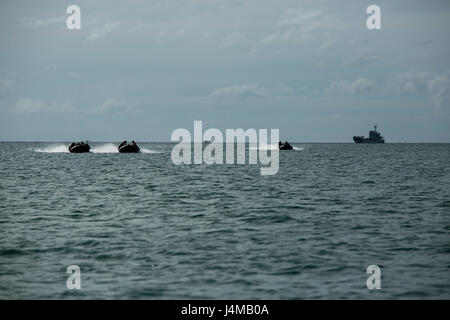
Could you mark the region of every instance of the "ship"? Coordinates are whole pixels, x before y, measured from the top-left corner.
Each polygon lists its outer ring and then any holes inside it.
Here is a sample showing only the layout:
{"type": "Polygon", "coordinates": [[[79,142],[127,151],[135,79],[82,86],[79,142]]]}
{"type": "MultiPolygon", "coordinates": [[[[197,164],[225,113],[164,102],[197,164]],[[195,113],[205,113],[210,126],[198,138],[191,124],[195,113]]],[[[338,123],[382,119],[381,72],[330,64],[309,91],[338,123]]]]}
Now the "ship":
{"type": "Polygon", "coordinates": [[[377,125],[375,125],[374,128],[374,130],[369,131],[369,136],[370,137],[366,138],[363,136],[355,136],[353,137],[353,141],[356,143],[385,143],[384,137],[378,132],[377,131],[377,125]]]}

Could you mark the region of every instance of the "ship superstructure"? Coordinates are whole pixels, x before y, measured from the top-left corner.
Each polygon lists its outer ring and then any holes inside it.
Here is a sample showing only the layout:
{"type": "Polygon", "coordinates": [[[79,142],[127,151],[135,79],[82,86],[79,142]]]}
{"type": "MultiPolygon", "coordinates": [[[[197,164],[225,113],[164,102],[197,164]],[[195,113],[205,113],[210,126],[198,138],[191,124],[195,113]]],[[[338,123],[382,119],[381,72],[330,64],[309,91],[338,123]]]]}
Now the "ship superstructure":
{"type": "Polygon", "coordinates": [[[375,124],[374,129],[369,132],[369,136],[370,137],[366,138],[363,136],[354,136],[353,139],[355,143],[385,143],[384,137],[377,131],[377,124],[376,126],[375,124]]]}

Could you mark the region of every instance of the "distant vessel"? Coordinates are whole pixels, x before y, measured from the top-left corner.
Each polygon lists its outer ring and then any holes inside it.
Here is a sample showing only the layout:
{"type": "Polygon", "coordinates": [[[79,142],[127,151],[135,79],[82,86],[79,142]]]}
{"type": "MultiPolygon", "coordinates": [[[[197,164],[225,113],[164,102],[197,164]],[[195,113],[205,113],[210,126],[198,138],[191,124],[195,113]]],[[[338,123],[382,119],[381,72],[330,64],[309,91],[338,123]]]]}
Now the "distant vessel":
{"type": "Polygon", "coordinates": [[[365,138],[364,136],[354,136],[353,139],[355,143],[385,143],[384,137],[378,132],[377,131],[377,127],[375,124],[374,129],[369,132],[369,138],[365,138]]]}

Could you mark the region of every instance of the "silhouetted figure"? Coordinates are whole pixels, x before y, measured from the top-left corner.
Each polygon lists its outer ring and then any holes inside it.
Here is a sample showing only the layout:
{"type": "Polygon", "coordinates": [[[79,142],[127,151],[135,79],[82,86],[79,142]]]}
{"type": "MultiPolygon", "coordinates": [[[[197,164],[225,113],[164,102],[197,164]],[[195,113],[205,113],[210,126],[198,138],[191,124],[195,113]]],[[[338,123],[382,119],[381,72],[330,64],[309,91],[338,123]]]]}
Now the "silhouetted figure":
{"type": "Polygon", "coordinates": [[[140,151],[140,149],[137,145],[133,139],[132,141],[132,145],[139,151],[140,151]]]}
{"type": "Polygon", "coordinates": [[[127,141],[126,140],[124,141],[120,144],[118,148],[120,149],[121,147],[127,144],[127,141]]]}

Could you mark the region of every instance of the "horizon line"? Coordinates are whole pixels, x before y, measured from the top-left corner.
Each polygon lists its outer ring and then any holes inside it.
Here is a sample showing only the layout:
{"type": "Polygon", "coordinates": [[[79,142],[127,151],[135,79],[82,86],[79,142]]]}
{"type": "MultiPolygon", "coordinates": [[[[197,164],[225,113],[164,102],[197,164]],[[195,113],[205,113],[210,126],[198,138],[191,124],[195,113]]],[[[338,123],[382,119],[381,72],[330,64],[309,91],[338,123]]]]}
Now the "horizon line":
{"type": "MultiPolygon", "coordinates": [[[[58,140],[60,141],[52,140],[54,141],[48,140],[0,140],[0,143],[68,143],[77,142],[78,140],[74,141],[70,140],[58,140]]],[[[323,142],[317,141],[293,141],[289,143],[306,144],[357,144],[350,141],[327,141],[323,142]]],[[[444,142],[432,142],[400,141],[394,141],[390,142],[386,142],[383,144],[450,144],[450,141],[444,142]]],[[[81,141],[85,141],[93,143],[119,143],[125,140],[79,140],[81,141]]],[[[145,141],[135,140],[136,142],[143,143],[181,143],[178,141],[145,141]]]]}

